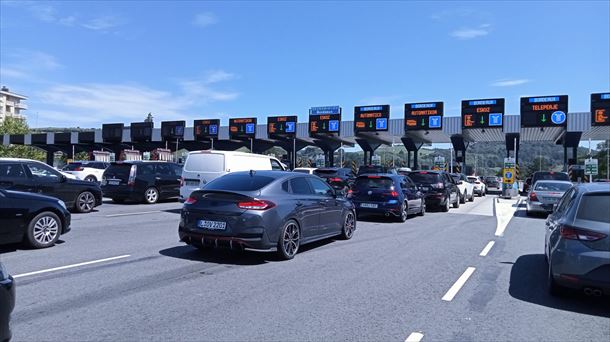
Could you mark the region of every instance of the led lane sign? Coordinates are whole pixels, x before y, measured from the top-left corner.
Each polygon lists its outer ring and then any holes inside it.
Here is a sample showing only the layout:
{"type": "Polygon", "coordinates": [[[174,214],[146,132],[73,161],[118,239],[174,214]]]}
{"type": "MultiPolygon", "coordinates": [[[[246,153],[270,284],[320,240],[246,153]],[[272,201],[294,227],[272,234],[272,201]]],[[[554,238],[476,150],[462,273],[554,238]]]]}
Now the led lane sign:
{"type": "Polygon", "coordinates": [[[104,142],[120,143],[122,140],[124,125],[123,123],[117,123],[113,124],[102,124],[102,138],[104,142]]]}
{"type": "Polygon", "coordinates": [[[568,97],[566,94],[561,96],[527,97],[521,98],[521,107],[520,111],[521,115],[521,127],[567,127],[568,97]]]}
{"type": "Polygon", "coordinates": [[[505,111],[505,100],[502,98],[498,99],[466,100],[462,100],[462,128],[503,128],[503,118],[505,111]]]}
{"type": "Polygon", "coordinates": [[[255,138],[256,134],[256,130],[257,118],[235,118],[229,120],[229,134],[231,138],[255,138]]]}
{"type": "Polygon", "coordinates": [[[184,139],[184,133],[186,122],[184,121],[165,121],[161,123],[161,135],[163,140],[167,140],[174,141],[178,139],[184,139]]]}
{"type": "Polygon", "coordinates": [[[268,136],[294,137],[296,136],[297,116],[273,116],[267,118],[267,130],[268,136]]]}
{"type": "Polygon", "coordinates": [[[595,94],[591,94],[591,122],[592,126],[610,126],[610,93],[599,93],[595,94]]]}
{"type": "Polygon", "coordinates": [[[131,123],[130,128],[130,134],[132,142],[148,142],[152,140],[153,122],[134,122],[136,123],[131,123]]]}
{"type": "Polygon", "coordinates": [[[358,106],[354,108],[354,133],[388,131],[388,126],[390,110],[389,105],[377,105],[373,106],[358,106]]]}
{"type": "Polygon", "coordinates": [[[212,138],[218,138],[220,125],[220,119],[201,119],[199,120],[194,120],[193,126],[194,128],[194,136],[195,140],[206,140],[212,138]]]}
{"type": "Polygon", "coordinates": [[[433,102],[429,103],[415,103],[405,104],[405,110],[404,114],[405,128],[406,131],[421,130],[431,130],[442,129],[442,121],[444,113],[444,106],[443,102],[433,102]]]}
{"type": "Polygon", "coordinates": [[[321,133],[327,133],[340,134],[341,111],[341,107],[337,106],[332,106],[330,107],[314,107],[310,109],[309,114],[309,131],[310,135],[313,135],[321,133]]]}

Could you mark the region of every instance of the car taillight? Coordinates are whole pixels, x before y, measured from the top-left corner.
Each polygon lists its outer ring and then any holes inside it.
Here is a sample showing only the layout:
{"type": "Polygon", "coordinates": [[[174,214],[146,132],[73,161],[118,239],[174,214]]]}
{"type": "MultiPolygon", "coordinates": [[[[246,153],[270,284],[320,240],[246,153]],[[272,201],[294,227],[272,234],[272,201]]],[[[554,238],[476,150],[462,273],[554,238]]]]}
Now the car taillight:
{"type": "Polygon", "coordinates": [[[565,225],[560,226],[560,235],[565,239],[574,240],[589,241],[595,241],[606,238],[607,235],[600,233],[588,230],[580,229],[565,225]]]}
{"type": "Polygon", "coordinates": [[[266,210],[275,207],[275,205],[273,202],[265,200],[259,200],[255,199],[253,200],[245,201],[237,203],[237,206],[242,209],[259,210],[266,210]]]}
{"type": "Polygon", "coordinates": [[[529,195],[529,200],[532,201],[538,201],[537,195],[536,193],[532,191],[529,195]]]}
{"type": "Polygon", "coordinates": [[[367,177],[367,178],[372,179],[378,179],[382,177],[380,176],[370,175],[368,176],[367,177]]]}
{"type": "Polygon", "coordinates": [[[438,182],[440,183],[431,184],[431,187],[437,189],[444,189],[444,184],[442,182],[438,182]]]}
{"type": "Polygon", "coordinates": [[[343,180],[340,178],[336,177],[334,178],[329,178],[329,181],[332,182],[340,182],[343,180]]]}
{"type": "Polygon", "coordinates": [[[188,204],[193,204],[197,202],[197,199],[193,197],[190,197],[183,203],[188,204]]]}
{"type": "Polygon", "coordinates": [[[392,197],[398,197],[399,193],[398,195],[398,192],[394,191],[392,191],[388,194],[392,197]]]}
{"type": "Polygon", "coordinates": [[[475,184],[482,184],[478,181],[475,181],[475,184]]]}
{"type": "Polygon", "coordinates": [[[180,185],[181,187],[184,186],[184,177],[180,177],[180,185]]]}
{"type": "Polygon", "coordinates": [[[76,171],[82,171],[85,169],[82,167],[77,167],[73,170],[76,171]]]}
{"type": "Polygon", "coordinates": [[[128,186],[133,186],[135,185],[136,173],[136,166],[134,165],[132,165],[130,169],[130,172],[128,180],[128,186]]]}

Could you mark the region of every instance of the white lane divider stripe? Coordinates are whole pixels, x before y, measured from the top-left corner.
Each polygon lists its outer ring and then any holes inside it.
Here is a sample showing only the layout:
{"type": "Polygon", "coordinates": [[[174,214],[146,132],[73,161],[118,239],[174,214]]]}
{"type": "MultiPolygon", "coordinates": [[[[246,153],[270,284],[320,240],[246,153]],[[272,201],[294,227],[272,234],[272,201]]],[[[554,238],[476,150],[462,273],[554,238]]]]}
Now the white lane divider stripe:
{"type": "Polygon", "coordinates": [[[160,210],[156,210],[154,211],[145,211],[141,212],[125,213],[117,214],[105,215],[105,217],[118,217],[125,216],[138,215],[142,215],[146,214],[162,212],[160,210]]]}
{"type": "Polygon", "coordinates": [[[83,266],[99,263],[116,260],[124,258],[130,257],[130,255],[123,255],[119,256],[107,258],[90,261],[69,265],[58,267],[37,271],[26,273],[15,275],[13,275],[13,278],[18,278],[35,275],[45,273],[62,270],[83,266]]]}
{"type": "Polygon", "coordinates": [[[480,255],[481,256],[486,256],[494,245],[495,243],[495,241],[489,241],[488,243],[481,252],[480,255]]]}
{"type": "Polygon", "coordinates": [[[465,271],[453,285],[442,298],[442,300],[447,301],[451,301],[459,291],[476,269],[475,267],[468,267],[465,271]]]}
{"type": "Polygon", "coordinates": [[[421,341],[424,335],[422,333],[416,332],[414,332],[410,334],[405,341],[406,342],[417,342],[421,341]]]}

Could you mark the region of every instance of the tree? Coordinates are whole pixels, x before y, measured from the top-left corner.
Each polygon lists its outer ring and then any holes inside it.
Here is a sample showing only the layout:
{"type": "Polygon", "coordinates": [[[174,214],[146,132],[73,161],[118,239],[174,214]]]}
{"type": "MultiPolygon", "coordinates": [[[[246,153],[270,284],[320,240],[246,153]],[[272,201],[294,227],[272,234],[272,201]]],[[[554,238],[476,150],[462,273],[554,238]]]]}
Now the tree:
{"type": "MultiPolygon", "coordinates": [[[[0,145],[0,157],[24,158],[44,161],[46,156],[45,152],[35,147],[22,145],[0,145]]],[[[4,121],[0,125],[0,136],[7,134],[26,134],[29,132],[29,128],[25,119],[21,119],[10,117],[6,117],[4,121]]]]}
{"type": "Polygon", "coordinates": [[[146,122],[153,122],[153,117],[151,112],[149,112],[145,120],[143,121],[146,122]]]}

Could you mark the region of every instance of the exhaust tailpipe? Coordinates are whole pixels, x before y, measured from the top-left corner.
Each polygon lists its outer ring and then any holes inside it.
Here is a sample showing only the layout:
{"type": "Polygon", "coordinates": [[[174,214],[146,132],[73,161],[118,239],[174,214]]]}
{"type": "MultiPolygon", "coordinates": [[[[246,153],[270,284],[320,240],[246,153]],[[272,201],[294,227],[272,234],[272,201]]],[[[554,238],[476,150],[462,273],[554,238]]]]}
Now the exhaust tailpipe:
{"type": "Polygon", "coordinates": [[[601,297],[602,295],[602,291],[599,289],[593,289],[593,293],[592,291],[593,296],[597,297],[601,297]]]}
{"type": "Polygon", "coordinates": [[[386,217],[389,217],[390,214],[387,212],[385,214],[386,217]]]}
{"type": "Polygon", "coordinates": [[[594,291],[592,288],[586,287],[583,291],[585,295],[590,296],[592,296],[594,291]]]}

